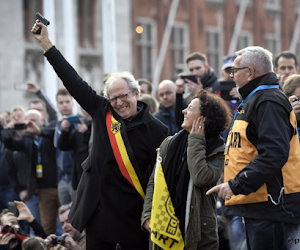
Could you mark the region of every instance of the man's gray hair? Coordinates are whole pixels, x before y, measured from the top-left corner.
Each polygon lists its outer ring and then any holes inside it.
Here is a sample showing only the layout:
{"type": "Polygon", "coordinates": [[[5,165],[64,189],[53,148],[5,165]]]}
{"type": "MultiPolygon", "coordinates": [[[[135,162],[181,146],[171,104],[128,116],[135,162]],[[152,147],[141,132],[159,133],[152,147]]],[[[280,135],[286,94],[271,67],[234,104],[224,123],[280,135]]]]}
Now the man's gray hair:
{"type": "Polygon", "coordinates": [[[272,53],[268,50],[258,46],[250,46],[234,53],[238,56],[242,56],[240,62],[243,66],[250,66],[254,68],[257,72],[259,74],[265,74],[271,72],[273,72],[273,57],[272,53]]]}
{"type": "Polygon", "coordinates": [[[112,73],[105,83],[103,92],[105,98],[109,99],[108,88],[111,83],[119,79],[123,79],[127,82],[128,86],[132,91],[137,90],[138,90],[140,97],[140,87],[138,83],[138,81],[136,81],[134,77],[131,73],[127,72],[115,72],[117,73],[112,73]]]}
{"type": "Polygon", "coordinates": [[[58,210],[58,214],[60,215],[66,212],[66,211],[71,209],[72,203],[71,201],[70,203],[60,206],[58,210]]]}

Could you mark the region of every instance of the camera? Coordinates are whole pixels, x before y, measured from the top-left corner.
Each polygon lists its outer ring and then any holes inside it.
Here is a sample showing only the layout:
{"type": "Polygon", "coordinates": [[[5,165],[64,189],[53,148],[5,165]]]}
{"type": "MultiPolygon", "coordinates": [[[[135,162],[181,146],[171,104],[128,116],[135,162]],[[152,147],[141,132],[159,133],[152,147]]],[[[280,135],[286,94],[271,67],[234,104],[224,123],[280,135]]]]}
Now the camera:
{"type": "MultiPolygon", "coordinates": [[[[40,22],[44,24],[46,26],[48,26],[50,23],[47,19],[42,16],[38,11],[36,14],[36,17],[39,21],[40,22]]],[[[41,26],[36,33],[36,34],[40,34],[41,32],[41,26]]]]}
{"type": "Polygon", "coordinates": [[[300,102],[300,99],[293,99],[292,103],[293,102],[297,102],[296,101],[300,102]]]}
{"type": "Polygon", "coordinates": [[[54,245],[59,245],[57,244],[64,245],[65,243],[65,238],[62,236],[53,236],[52,239],[51,244],[54,245]]]}

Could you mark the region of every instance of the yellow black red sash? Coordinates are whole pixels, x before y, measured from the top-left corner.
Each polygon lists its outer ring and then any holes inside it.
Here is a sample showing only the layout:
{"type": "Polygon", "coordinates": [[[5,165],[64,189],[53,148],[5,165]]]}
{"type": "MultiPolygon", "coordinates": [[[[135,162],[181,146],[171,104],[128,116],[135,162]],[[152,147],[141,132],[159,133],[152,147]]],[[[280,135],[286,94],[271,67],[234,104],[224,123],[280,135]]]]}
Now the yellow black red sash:
{"type": "Polygon", "coordinates": [[[122,126],[122,123],[116,120],[113,116],[111,110],[107,110],[106,119],[107,130],[114,155],[120,170],[122,174],[131,184],[137,191],[144,200],[145,196],[145,192],[144,191],[146,187],[145,182],[145,178],[142,173],[133,154],[133,151],[130,144],[125,130],[125,126],[122,126]]]}

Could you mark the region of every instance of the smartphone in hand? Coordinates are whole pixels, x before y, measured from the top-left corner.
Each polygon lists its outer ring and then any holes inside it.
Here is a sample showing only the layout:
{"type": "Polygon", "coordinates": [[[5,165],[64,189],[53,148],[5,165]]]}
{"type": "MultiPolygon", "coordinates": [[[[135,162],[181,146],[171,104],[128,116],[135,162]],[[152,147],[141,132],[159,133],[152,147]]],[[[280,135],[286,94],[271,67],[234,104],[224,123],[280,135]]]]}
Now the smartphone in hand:
{"type": "Polygon", "coordinates": [[[28,89],[28,85],[25,83],[15,83],[14,85],[14,89],[18,91],[27,91],[28,89]]]}
{"type": "Polygon", "coordinates": [[[13,202],[8,202],[8,208],[9,212],[13,213],[17,218],[18,215],[18,211],[15,203],[13,202]]]}
{"type": "Polygon", "coordinates": [[[196,84],[198,84],[197,78],[199,77],[196,75],[183,75],[182,74],[181,79],[185,80],[183,79],[187,79],[195,83],[196,84]]]}

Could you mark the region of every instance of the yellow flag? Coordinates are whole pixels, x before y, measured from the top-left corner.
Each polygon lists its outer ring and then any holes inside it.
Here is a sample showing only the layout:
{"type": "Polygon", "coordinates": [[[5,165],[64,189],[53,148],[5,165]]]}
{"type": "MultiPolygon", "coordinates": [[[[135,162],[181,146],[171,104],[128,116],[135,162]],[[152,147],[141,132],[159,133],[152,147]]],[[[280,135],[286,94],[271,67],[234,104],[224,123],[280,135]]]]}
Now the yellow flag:
{"type": "Polygon", "coordinates": [[[184,248],[184,244],[181,232],[179,226],[177,217],[175,216],[175,212],[168,189],[165,179],[161,164],[159,163],[156,173],[155,178],[156,176],[154,187],[150,225],[151,229],[151,240],[156,244],[163,249],[170,249],[181,250],[184,248]]]}

